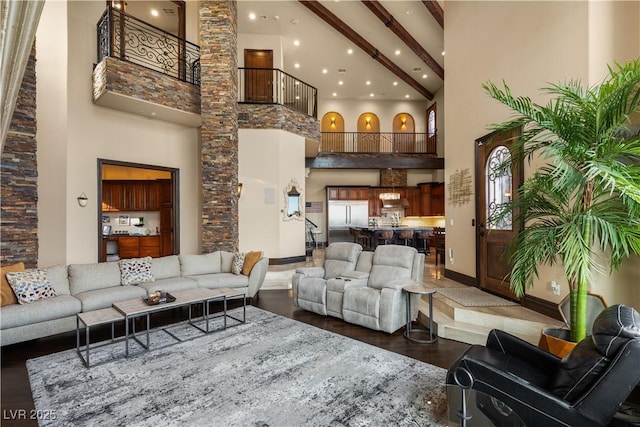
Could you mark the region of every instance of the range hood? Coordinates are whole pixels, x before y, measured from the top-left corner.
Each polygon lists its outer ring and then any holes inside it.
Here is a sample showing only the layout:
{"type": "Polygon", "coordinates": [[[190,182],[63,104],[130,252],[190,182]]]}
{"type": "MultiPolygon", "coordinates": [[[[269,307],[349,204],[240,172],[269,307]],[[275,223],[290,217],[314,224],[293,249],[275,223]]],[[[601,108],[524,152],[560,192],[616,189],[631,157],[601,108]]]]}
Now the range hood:
{"type": "Polygon", "coordinates": [[[381,199],[383,208],[405,208],[409,207],[408,199],[404,198],[399,198],[401,199],[381,199]]]}

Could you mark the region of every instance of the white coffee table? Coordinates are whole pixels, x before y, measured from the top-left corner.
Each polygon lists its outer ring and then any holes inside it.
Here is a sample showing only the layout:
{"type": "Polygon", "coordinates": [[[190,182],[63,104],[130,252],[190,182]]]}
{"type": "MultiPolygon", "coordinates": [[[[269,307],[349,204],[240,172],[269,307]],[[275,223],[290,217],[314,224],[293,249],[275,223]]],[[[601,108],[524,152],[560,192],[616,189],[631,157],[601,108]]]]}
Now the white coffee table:
{"type": "MultiPolygon", "coordinates": [[[[99,345],[102,346],[115,342],[115,322],[125,319],[124,315],[112,307],[108,308],[85,312],[78,313],[76,317],[76,350],[86,368],[90,368],[90,327],[107,324],[111,324],[111,341],[105,344],[99,345]],[[85,356],[83,356],[80,346],[80,332],[81,330],[80,323],[84,324],[85,336],[85,349],[84,347],[85,356]]],[[[94,349],[98,347],[94,345],[94,349]]]]}

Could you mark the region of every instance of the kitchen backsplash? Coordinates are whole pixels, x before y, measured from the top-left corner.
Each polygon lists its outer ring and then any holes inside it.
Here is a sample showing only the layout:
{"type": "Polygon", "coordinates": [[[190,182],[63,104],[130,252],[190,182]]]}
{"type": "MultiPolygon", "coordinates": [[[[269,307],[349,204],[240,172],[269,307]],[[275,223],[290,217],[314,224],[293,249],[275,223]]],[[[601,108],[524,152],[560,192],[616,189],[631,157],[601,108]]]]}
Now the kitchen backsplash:
{"type": "Polygon", "coordinates": [[[103,213],[103,217],[102,226],[107,225],[111,226],[111,234],[127,233],[131,235],[154,235],[158,233],[160,225],[160,212],[152,211],[147,212],[125,212],[103,213]]]}

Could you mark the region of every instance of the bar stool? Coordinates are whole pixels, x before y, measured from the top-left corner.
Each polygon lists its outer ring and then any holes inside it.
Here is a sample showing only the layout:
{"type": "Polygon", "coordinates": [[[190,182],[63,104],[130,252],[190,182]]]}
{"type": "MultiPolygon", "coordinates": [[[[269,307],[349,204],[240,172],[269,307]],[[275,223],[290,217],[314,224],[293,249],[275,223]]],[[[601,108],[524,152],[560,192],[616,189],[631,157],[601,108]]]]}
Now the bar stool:
{"type": "Polygon", "coordinates": [[[429,246],[430,238],[430,232],[426,230],[418,230],[420,231],[416,231],[415,237],[416,241],[416,246],[420,245],[422,249],[418,249],[419,251],[424,253],[428,255],[429,254],[430,254],[429,246]]]}
{"type": "Polygon", "coordinates": [[[358,229],[354,229],[354,242],[360,244],[363,248],[364,250],[368,250],[370,247],[370,240],[368,235],[363,231],[358,229]]]}
{"type": "Polygon", "coordinates": [[[378,233],[377,238],[376,246],[382,244],[384,245],[392,243],[394,232],[391,230],[383,230],[378,233]]]}
{"type": "Polygon", "coordinates": [[[413,230],[402,230],[397,232],[397,235],[396,239],[398,243],[403,242],[405,246],[413,246],[413,242],[414,236],[413,230]]]}

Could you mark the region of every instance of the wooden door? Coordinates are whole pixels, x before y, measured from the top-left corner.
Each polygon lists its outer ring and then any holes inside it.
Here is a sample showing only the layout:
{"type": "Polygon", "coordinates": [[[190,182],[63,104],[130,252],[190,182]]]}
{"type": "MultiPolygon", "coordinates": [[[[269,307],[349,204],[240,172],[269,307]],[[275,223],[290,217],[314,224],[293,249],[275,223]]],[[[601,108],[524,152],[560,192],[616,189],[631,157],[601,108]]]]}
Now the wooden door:
{"type": "Polygon", "coordinates": [[[245,73],[245,100],[249,102],[266,103],[273,102],[273,50],[263,50],[245,49],[244,53],[245,73]]]}
{"type": "Polygon", "coordinates": [[[498,135],[490,134],[476,141],[476,212],[477,224],[476,228],[477,262],[476,268],[479,287],[494,293],[513,299],[517,299],[510,289],[509,275],[510,265],[503,255],[509,241],[518,231],[518,226],[514,224],[511,216],[500,221],[492,221],[491,217],[503,203],[508,202],[513,197],[517,197],[517,188],[523,183],[523,169],[521,164],[509,171],[499,170],[498,166],[506,159],[510,158],[511,139],[519,133],[513,132],[508,134],[498,135]]]}

